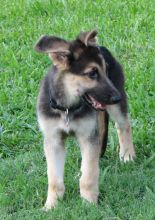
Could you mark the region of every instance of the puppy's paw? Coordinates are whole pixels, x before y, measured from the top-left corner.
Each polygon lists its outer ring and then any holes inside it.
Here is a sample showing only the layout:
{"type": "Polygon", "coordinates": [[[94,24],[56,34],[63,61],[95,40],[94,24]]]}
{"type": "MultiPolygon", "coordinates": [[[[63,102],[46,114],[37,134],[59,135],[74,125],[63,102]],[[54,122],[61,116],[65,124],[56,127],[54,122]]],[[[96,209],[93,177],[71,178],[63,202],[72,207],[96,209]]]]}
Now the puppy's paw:
{"type": "Polygon", "coordinates": [[[58,200],[63,198],[64,192],[65,190],[64,185],[63,187],[59,187],[59,192],[58,189],[55,193],[55,191],[53,191],[49,193],[48,194],[46,202],[43,208],[44,211],[47,211],[53,208],[55,208],[55,207],[57,204],[58,200]]]}
{"type": "Polygon", "coordinates": [[[132,149],[128,150],[124,151],[126,152],[120,152],[119,157],[120,157],[120,161],[124,162],[125,163],[131,161],[135,161],[133,160],[137,157],[136,156],[134,149],[130,150],[132,149]]]}
{"type": "Polygon", "coordinates": [[[43,211],[47,211],[46,212],[54,208],[55,208],[56,204],[57,204],[57,200],[50,200],[48,199],[45,204],[43,208],[43,211]]]}
{"type": "Polygon", "coordinates": [[[82,190],[80,193],[82,198],[89,202],[90,203],[96,204],[98,200],[98,193],[97,193],[90,191],[82,190]]]}

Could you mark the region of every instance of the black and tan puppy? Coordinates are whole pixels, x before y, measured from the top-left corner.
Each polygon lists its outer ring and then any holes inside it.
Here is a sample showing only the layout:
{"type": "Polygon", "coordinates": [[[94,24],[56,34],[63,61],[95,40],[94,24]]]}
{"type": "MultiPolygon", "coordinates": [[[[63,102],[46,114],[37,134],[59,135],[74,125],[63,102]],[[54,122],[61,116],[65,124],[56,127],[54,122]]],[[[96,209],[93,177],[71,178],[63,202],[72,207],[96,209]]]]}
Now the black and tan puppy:
{"type": "Polygon", "coordinates": [[[65,155],[64,140],[65,135],[71,132],[75,134],[80,145],[82,157],[82,162],[81,169],[82,175],[80,179],[80,193],[83,198],[93,203],[97,202],[99,191],[98,187],[99,171],[99,160],[100,154],[104,152],[107,140],[108,118],[108,114],[115,121],[119,139],[120,148],[119,159],[125,161],[133,160],[135,153],[133,145],[130,125],[127,114],[127,104],[126,95],[124,89],[124,78],[122,69],[120,65],[108,50],[104,47],[97,45],[95,38],[97,31],[83,32],[73,41],[69,41],[53,36],[42,36],[36,44],[35,49],[39,52],[47,53],[53,61],[53,66],[43,80],[40,91],[38,101],[37,112],[39,124],[44,137],[44,148],[47,162],[48,184],[48,193],[45,207],[47,210],[55,206],[58,198],[63,196],[65,190],[63,178],[64,172],[65,155]]]}

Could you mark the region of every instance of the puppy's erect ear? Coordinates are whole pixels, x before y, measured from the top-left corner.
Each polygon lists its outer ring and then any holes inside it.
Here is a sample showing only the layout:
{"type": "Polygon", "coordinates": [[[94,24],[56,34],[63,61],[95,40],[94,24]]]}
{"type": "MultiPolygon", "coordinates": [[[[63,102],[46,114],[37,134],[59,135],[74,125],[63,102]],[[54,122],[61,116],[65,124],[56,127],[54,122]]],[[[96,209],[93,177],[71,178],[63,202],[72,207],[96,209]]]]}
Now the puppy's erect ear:
{"type": "Polygon", "coordinates": [[[90,46],[88,45],[92,46],[90,45],[96,45],[96,39],[97,31],[95,30],[93,30],[89,32],[82,32],[78,35],[77,40],[80,40],[83,44],[84,42],[85,46],[90,46]]]}
{"type": "Polygon", "coordinates": [[[53,61],[53,63],[59,67],[64,69],[67,68],[68,62],[68,55],[70,54],[69,47],[69,42],[66,41],[60,38],[53,36],[41,36],[41,37],[37,42],[35,46],[35,50],[38,52],[45,53],[49,54],[49,56],[53,61]]]}

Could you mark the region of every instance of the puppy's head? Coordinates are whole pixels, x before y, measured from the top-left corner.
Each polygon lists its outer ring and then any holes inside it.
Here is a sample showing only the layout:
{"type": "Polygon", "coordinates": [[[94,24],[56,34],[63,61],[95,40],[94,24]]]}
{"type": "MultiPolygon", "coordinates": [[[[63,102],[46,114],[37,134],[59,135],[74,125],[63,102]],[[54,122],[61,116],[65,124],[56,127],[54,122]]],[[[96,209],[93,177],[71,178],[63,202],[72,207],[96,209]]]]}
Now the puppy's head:
{"type": "Polygon", "coordinates": [[[35,50],[39,52],[47,53],[52,60],[55,66],[57,66],[58,72],[61,74],[68,74],[68,84],[72,83],[73,80],[73,85],[72,85],[77,93],[77,95],[83,97],[85,101],[89,103],[93,107],[97,110],[104,110],[107,104],[113,104],[119,102],[121,98],[119,93],[112,83],[108,78],[106,72],[106,65],[105,60],[102,54],[99,46],[97,45],[96,40],[97,31],[95,30],[88,32],[82,32],[78,35],[76,39],[72,41],[67,41],[63,39],[53,36],[42,36],[38,41],[35,46],[35,50]]]}

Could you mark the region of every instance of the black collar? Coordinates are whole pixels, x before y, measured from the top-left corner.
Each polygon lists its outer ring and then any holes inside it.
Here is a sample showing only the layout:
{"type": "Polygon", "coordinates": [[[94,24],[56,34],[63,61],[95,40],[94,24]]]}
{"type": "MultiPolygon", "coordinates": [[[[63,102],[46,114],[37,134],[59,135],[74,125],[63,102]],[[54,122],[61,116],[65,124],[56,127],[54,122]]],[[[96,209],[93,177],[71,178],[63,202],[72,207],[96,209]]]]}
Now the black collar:
{"type": "Polygon", "coordinates": [[[65,107],[58,104],[57,103],[55,99],[51,97],[50,100],[50,107],[54,109],[58,109],[58,110],[66,112],[66,111],[71,112],[78,110],[83,106],[84,102],[82,99],[79,103],[73,105],[70,107],[65,107]]]}

